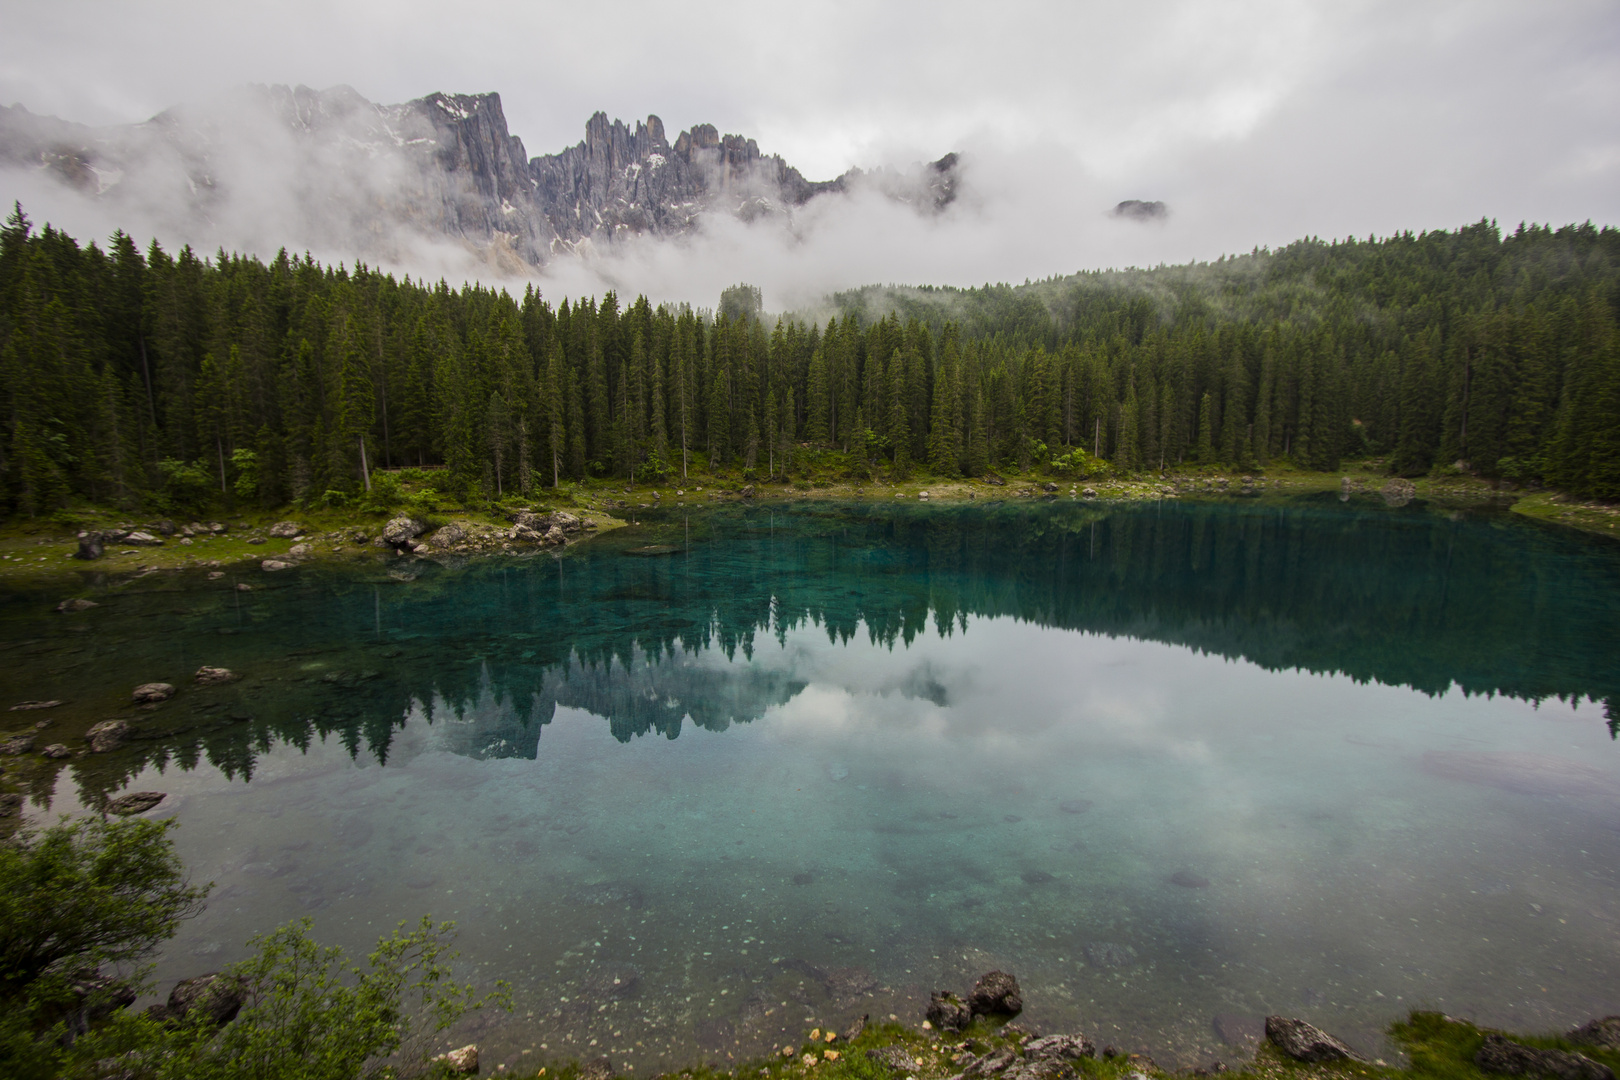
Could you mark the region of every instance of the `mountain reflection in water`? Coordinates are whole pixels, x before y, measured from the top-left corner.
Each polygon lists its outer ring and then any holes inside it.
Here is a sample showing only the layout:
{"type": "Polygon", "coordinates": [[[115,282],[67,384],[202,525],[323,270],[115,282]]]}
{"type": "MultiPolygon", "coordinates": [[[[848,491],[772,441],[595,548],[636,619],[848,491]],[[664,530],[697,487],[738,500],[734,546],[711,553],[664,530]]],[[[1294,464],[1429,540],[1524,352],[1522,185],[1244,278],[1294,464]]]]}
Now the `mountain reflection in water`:
{"type": "MultiPolygon", "coordinates": [[[[133,625],[97,630],[99,664],[89,679],[110,682],[108,706],[116,708],[126,684],[164,678],[178,683],[202,661],[246,672],[249,681],[207,696],[188,723],[183,702],[164,715],[173,734],[150,742],[120,770],[88,769],[109,787],[150,761],[207,762],[249,777],[258,747],[333,735],[386,761],[391,739],[415,702],[434,704],[430,716],[463,718],[477,700],[502,702],[451,743],[471,756],[533,756],[558,704],[604,716],[620,741],[653,732],[674,739],[687,721],[712,731],[757,718],[804,687],[779,672],[698,663],[704,651],[748,658],[757,639],[813,624],[835,642],[862,635],[893,650],[932,626],[940,634],[966,631],[971,618],[1006,616],[1038,625],[1175,644],[1276,670],[1328,673],[1435,694],[1449,689],[1527,699],[1603,699],[1612,727],[1620,709],[1620,560],[1611,544],[1530,526],[1502,514],[1443,514],[1420,508],[1346,507],[1325,499],[1273,504],[1162,504],[1101,510],[1084,505],[866,506],[643,511],[643,526],[604,537],[563,557],[451,565],[415,564],[403,578],[313,566],[288,579],[252,576],[253,594],[230,593],[229,582],[183,588],[186,608],[173,611],[175,585],[137,583],[104,605],[133,625]],[[678,546],[678,554],[658,559],[626,558],[625,551],[655,543],[678,546]],[[221,712],[253,719],[218,725],[221,712]]],[[[58,685],[38,678],[39,664],[0,678],[14,697],[88,696],[79,671],[58,685]]],[[[38,610],[37,599],[13,595],[7,637],[37,639],[38,610]]],[[[912,674],[892,689],[943,704],[941,685],[912,674]]]]}

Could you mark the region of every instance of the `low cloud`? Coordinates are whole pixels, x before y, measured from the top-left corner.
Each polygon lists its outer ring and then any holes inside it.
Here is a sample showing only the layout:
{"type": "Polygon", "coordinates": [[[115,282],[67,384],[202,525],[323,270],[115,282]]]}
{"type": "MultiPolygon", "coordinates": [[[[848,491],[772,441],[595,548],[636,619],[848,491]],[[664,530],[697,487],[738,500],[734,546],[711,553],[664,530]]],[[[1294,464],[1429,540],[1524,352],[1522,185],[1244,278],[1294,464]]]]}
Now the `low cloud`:
{"type": "Polygon", "coordinates": [[[283,245],[332,261],[366,260],[425,277],[513,284],[535,279],[552,298],[607,289],[710,305],[728,283],[759,283],[772,310],[804,306],[828,291],[875,282],[970,285],[1110,267],[1201,260],[1299,239],[1453,227],[1475,220],[1620,223],[1620,20],[1599,0],[1536,9],[1485,0],[1414,6],[1371,0],[1322,8],[1277,0],[1219,7],[1169,0],[1107,11],[1072,5],[1016,4],[988,23],[980,9],[945,3],[920,23],[902,6],[783,11],[775,21],[716,3],[701,17],[648,8],[642,32],[607,48],[590,48],[594,14],[558,10],[446,15],[439,5],[326,4],[322,33],[311,36],[304,20],[177,1],[166,18],[66,1],[12,13],[0,54],[0,98],[86,122],[134,122],[177,102],[219,100],[243,81],[354,85],[371,100],[401,101],[436,90],[500,91],[512,131],[537,155],[577,142],[592,110],[631,118],[658,111],[672,133],[701,121],[750,136],[817,181],[857,167],[901,167],[961,151],[959,198],[939,215],[924,214],[869,191],[817,198],[788,215],[745,224],[711,213],[697,231],[674,240],[630,239],[531,270],[516,250],[475,250],[420,221],[373,212],[399,190],[385,154],[342,162],[337,185],[311,180],[314,164],[250,122],[218,129],[228,198],[173,200],[176,176],[124,177],[128,198],[89,197],[30,170],[0,172],[0,195],[86,239],[123,227],[138,236],[270,255],[283,245]],[[1119,202],[1164,200],[1169,216],[1148,222],[1109,216],[1119,202]]]}

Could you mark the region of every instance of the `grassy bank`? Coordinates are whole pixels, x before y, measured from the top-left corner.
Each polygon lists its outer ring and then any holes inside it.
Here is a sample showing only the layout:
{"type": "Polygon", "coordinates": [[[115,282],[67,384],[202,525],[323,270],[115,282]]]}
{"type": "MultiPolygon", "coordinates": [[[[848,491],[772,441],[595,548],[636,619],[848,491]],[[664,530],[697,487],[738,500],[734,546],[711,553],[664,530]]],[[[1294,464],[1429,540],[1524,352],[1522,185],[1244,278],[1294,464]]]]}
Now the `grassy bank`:
{"type": "MultiPolygon", "coordinates": [[[[399,503],[386,509],[327,508],[238,511],[219,509],[198,515],[135,513],[95,507],[69,508],[44,518],[13,518],[0,524],[0,579],[93,569],[115,573],[218,567],[287,557],[296,544],[309,544],[303,560],[388,556],[374,541],[386,521],[403,512],[424,520],[431,530],[456,522],[468,530],[474,550],[491,548],[494,530],[510,528],[512,514],[521,507],[572,512],[594,526],[585,536],[636,522],[637,510],[655,507],[698,507],[746,499],[762,502],[890,500],[927,498],[931,501],[1006,500],[1047,497],[1115,501],[1299,494],[1347,490],[1358,496],[1380,495],[1388,481],[1382,460],[1351,463],[1331,474],[1280,466],[1243,475],[1210,469],[1181,469],[1158,473],[1077,477],[1011,470],[972,479],[912,475],[900,478],[880,472],[855,479],[835,462],[787,480],[760,479],[743,472],[690,474],[689,479],[633,484],[623,480],[591,480],[540,491],[533,498],[461,503],[402,483],[399,503]],[[226,532],[164,537],[162,546],[107,545],[105,557],[90,563],[73,559],[78,531],[152,525],[166,518],[178,524],[220,522],[226,532]],[[296,537],[271,537],[270,526],[288,520],[303,527],[296,537]]],[[[1620,539],[1620,506],[1574,500],[1557,493],[1506,491],[1478,478],[1458,474],[1414,480],[1414,498],[1452,505],[1500,504],[1537,521],[1620,539]]]]}

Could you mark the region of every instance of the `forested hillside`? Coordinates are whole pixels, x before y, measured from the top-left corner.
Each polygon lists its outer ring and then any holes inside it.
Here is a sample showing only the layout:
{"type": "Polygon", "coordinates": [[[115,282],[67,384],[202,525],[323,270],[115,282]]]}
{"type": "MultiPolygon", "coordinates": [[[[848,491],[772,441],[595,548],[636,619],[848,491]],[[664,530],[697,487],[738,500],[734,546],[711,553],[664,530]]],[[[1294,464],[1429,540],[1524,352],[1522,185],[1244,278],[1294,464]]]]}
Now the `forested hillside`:
{"type": "Polygon", "coordinates": [[[330,268],[282,252],[273,261],[139,247],[120,232],[104,248],[28,222],[19,207],[0,236],[0,508],[31,516],[77,501],[181,510],[216,498],[238,504],[339,503],[359,495],[377,467],[442,465],[441,487],[460,497],[517,497],[588,475],[658,481],[731,468],[765,480],[834,467],[852,475],[979,474],[990,468],[1132,472],[1202,465],[1252,470],[1279,460],[1330,471],[1348,456],[1380,455],[1400,475],[1457,467],[1601,498],[1620,498],[1620,231],[1588,225],[1500,233],[1493,224],[1382,240],[1306,241],[1208,264],[1074,275],[1015,288],[871,289],[837,296],[838,318],[765,320],[756,289],[728,289],[717,313],[602,297],[571,301],[398,279],[363,266],[330,268]]]}

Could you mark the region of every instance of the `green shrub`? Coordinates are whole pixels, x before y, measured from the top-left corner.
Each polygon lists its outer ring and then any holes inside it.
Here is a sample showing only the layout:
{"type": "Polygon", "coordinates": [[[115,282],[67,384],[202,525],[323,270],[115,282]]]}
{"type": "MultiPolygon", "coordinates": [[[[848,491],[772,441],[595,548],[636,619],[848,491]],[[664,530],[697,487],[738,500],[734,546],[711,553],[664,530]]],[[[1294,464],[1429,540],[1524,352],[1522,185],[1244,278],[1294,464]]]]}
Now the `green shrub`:
{"type": "Polygon", "coordinates": [[[342,1080],[387,1074],[415,1075],[425,1067],[436,1035],[455,1024],[467,1011],[493,1004],[510,1010],[510,994],[505,982],[480,999],[469,985],[457,985],[451,978],[453,923],[437,924],[426,918],[407,934],[403,921],[392,935],[381,939],[364,967],[351,964],[340,947],[322,947],[310,937],[311,920],[305,918],[253,939],[254,957],[226,968],[224,974],[243,980],[248,1000],[238,1017],[217,1034],[199,1024],[175,1033],[155,1058],[161,1080],[342,1080]]]}
{"type": "Polygon", "coordinates": [[[0,844],[0,1059],[10,1080],[59,1076],[75,1058],[96,1059],[152,1036],[156,1026],[119,1015],[107,1035],[75,1042],[68,1021],[74,1010],[110,1003],[115,989],[109,985],[83,999],[73,992],[74,979],[103,968],[137,992],[146,986],[147,969],[141,966],[161,942],[173,936],[181,921],[197,913],[208,888],[189,885],[169,837],[176,821],[84,819],[22,832],[0,844]]]}
{"type": "Polygon", "coordinates": [[[158,500],[164,510],[183,516],[198,516],[210,506],[218,493],[217,479],[198,463],[188,463],[173,459],[164,459],[157,464],[163,485],[158,500]]]}

